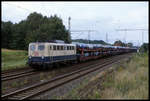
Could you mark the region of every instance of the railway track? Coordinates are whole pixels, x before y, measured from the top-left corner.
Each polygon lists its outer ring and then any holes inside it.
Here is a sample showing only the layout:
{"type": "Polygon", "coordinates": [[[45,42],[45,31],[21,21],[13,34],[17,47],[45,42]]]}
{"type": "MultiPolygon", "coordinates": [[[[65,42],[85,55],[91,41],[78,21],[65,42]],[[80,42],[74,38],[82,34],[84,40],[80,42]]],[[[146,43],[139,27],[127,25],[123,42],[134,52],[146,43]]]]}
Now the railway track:
{"type": "Polygon", "coordinates": [[[1,72],[1,75],[6,75],[14,73],[16,73],[16,71],[19,72],[31,69],[32,68],[26,67],[22,67],[24,68],[18,68],[9,70],[5,70],[1,72]]]}
{"type": "Polygon", "coordinates": [[[15,99],[19,100],[28,99],[35,96],[40,95],[40,94],[49,90],[51,90],[62,85],[71,81],[79,78],[87,74],[95,71],[99,69],[101,69],[102,72],[103,70],[108,68],[104,67],[106,68],[101,68],[103,67],[111,64],[117,62],[123,57],[124,58],[128,56],[122,55],[121,56],[117,56],[112,58],[109,58],[102,62],[91,65],[88,66],[88,67],[77,70],[73,72],[62,75],[59,76],[49,80],[32,85],[22,89],[17,90],[8,94],[2,95],[2,99],[15,99]]]}
{"type": "MultiPolygon", "coordinates": [[[[4,81],[2,82],[11,80],[15,79],[20,78],[22,77],[22,78],[27,76],[36,74],[40,72],[41,71],[36,71],[35,69],[29,68],[21,68],[23,69],[19,68],[21,69],[17,69],[9,71],[3,73],[1,77],[3,78],[0,80],[4,81]]],[[[70,67],[72,68],[76,68],[74,69],[78,68],[85,67],[92,64],[96,63],[100,60],[96,60],[97,61],[91,61],[88,63],[89,62],[85,63],[74,64],[70,67]]],[[[105,59],[109,58],[107,57],[102,60],[101,60],[102,61],[100,62],[105,61],[105,59]]],[[[113,55],[112,57],[114,57],[113,55]]]]}
{"type": "Polygon", "coordinates": [[[1,78],[2,82],[15,79],[22,77],[28,76],[31,75],[39,73],[38,72],[34,70],[29,70],[31,71],[27,71],[23,72],[10,75],[8,75],[2,76],[2,80],[1,78]]]}
{"type": "MultiPolygon", "coordinates": [[[[29,68],[31,69],[27,68],[29,69],[27,70],[23,68],[22,70],[16,71],[18,70],[14,71],[15,70],[7,72],[6,72],[2,74],[1,79],[3,82],[6,81],[7,81],[19,78],[27,76],[36,74],[40,72],[41,71],[36,71],[35,69],[29,68]]],[[[98,61],[99,61],[98,59],[97,61],[93,61],[89,63],[82,63],[76,64],[71,66],[71,68],[75,68],[78,67],[79,68],[87,66],[85,65],[90,65],[97,62],[98,61]]],[[[103,61],[106,59],[101,60],[103,61]]]]}
{"type": "Polygon", "coordinates": [[[31,68],[19,68],[21,69],[16,69],[12,70],[8,71],[10,70],[3,72],[2,72],[1,76],[1,80],[2,82],[10,80],[15,79],[26,76],[31,75],[37,72],[37,71],[31,68]]]}

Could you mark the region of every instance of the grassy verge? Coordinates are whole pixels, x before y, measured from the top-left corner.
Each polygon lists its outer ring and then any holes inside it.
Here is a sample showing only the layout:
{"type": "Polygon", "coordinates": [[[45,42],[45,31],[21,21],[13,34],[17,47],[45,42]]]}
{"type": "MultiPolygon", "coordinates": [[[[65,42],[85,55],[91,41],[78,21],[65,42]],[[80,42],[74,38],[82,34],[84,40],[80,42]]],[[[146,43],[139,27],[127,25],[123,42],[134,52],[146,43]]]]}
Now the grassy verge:
{"type": "Polygon", "coordinates": [[[101,75],[97,74],[90,79],[83,81],[83,84],[80,85],[64,96],[63,97],[59,97],[56,99],[148,99],[148,87],[149,89],[148,82],[148,54],[144,53],[146,54],[136,54],[128,60],[125,62],[126,61],[121,61],[120,64],[116,64],[112,66],[109,70],[103,72],[105,73],[101,74],[100,72],[101,75]],[[85,96],[85,93],[89,93],[87,94],[85,96]]]}
{"type": "Polygon", "coordinates": [[[2,53],[2,65],[1,63],[2,67],[2,71],[5,70],[12,69],[20,67],[22,67],[26,66],[27,58],[28,51],[27,53],[27,51],[19,50],[15,50],[1,49],[2,53]]]}
{"type": "Polygon", "coordinates": [[[133,56],[131,60],[127,63],[126,62],[120,65],[115,66],[118,68],[112,73],[111,77],[109,74],[106,78],[102,85],[105,88],[101,91],[101,95],[100,93],[102,99],[106,99],[109,98],[114,99],[112,98],[119,99],[148,99],[148,65],[148,54],[144,53],[146,54],[137,54],[133,56]]]}

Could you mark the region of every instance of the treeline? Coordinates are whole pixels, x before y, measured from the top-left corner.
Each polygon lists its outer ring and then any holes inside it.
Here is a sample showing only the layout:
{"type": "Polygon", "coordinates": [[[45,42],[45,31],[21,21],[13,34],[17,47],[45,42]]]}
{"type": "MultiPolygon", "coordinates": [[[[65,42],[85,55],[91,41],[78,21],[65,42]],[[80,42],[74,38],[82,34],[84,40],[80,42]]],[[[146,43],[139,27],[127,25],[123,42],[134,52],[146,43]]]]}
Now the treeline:
{"type": "Polygon", "coordinates": [[[118,40],[119,41],[115,41],[113,45],[116,46],[118,46],[129,47],[133,47],[133,44],[131,43],[123,43],[122,41],[118,40]]]}
{"type": "Polygon", "coordinates": [[[89,40],[91,41],[84,39],[75,39],[71,41],[75,42],[86,43],[86,44],[90,43],[91,44],[97,44],[110,45],[110,44],[105,42],[102,40],[89,40]]]}
{"type": "Polygon", "coordinates": [[[13,23],[9,21],[10,22],[1,22],[2,42],[2,48],[12,49],[16,49],[27,50],[28,48],[28,44],[31,42],[43,41],[52,40],[62,40],[66,42],[66,43],[70,43],[71,42],[71,38],[69,33],[68,31],[63,24],[63,22],[61,18],[57,17],[57,15],[51,16],[50,17],[42,16],[42,15],[35,12],[33,13],[32,13],[26,18],[28,19],[23,20],[18,23],[13,24],[13,23]]]}
{"type": "Polygon", "coordinates": [[[139,51],[142,52],[149,52],[149,43],[143,43],[142,46],[141,46],[139,51]]]}

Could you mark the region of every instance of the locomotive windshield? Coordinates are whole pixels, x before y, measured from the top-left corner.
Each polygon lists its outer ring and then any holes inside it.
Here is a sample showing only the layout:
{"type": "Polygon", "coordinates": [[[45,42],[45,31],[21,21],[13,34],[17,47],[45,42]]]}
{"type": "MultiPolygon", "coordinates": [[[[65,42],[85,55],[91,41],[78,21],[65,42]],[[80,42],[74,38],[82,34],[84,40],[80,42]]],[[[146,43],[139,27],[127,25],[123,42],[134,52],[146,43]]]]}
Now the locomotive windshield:
{"type": "Polygon", "coordinates": [[[40,50],[40,51],[44,50],[45,46],[44,48],[44,45],[40,45],[38,46],[38,50],[40,50]]]}
{"type": "Polygon", "coordinates": [[[35,45],[31,45],[30,48],[30,50],[34,51],[35,49],[35,45]]]}

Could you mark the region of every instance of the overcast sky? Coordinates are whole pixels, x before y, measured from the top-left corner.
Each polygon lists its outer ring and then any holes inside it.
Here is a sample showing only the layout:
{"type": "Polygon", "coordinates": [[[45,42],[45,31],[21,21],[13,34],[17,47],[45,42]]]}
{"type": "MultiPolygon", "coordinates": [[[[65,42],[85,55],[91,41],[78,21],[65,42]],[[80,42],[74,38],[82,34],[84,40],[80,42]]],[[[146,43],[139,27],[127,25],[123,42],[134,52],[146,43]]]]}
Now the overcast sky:
{"type": "MultiPolygon", "coordinates": [[[[16,2],[12,1],[14,2],[2,2],[2,21],[10,21],[14,23],[17,23],[21,21],[21,20],[25,20],[30,13],[35,12],[40,13],[44,16],[50,17],[52,15],[57,14],[63,21],[63,22],[67,29],[68,29],[68,18],[70,15],[71,19],[71,30],[96,30],[92,32],[90,32],[90,39],[93,40],[102,40],[106,41],[106,32],[107,34],[107,38],[109,43],[112,43],[117,40],[121,40],[124,42],[131,42],[135,44],[133,45],[140,45],[142,41],[142,31],[137,30],[135,31],[127,31],[126,38],[125,35],[125,31],[116,31],[116,29],[148,29],[148,2],[53,2],[22,2],[16,2]]],[[[88,32],[84,31],[86,32],[72,32],[72,39],[77,39],[81,38],[84,39],[88,39],[88,32]]],[[[143,30],[144,36],[144,42],[149,42],[148,37],[148,30],[144,31],[143,30]]]]}

